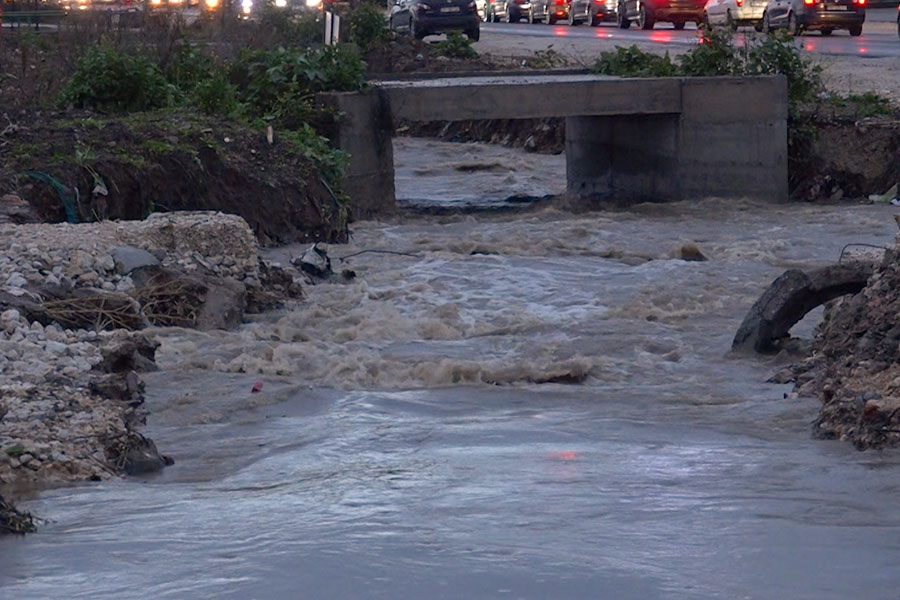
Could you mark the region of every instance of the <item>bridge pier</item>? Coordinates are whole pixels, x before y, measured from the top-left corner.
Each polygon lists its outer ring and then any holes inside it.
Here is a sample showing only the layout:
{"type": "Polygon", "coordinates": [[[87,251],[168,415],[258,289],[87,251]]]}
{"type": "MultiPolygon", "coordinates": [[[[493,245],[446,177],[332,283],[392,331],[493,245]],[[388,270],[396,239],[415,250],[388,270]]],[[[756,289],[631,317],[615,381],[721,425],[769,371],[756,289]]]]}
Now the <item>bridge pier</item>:
{"type": "Polygon", "coordinates": [[[571,197],[594,198],[625,205],[646,200],[671,201],[680,199],[678,148],[678,132],[679,114],[654,114],[648,115],[586,116],[566,117],[566,130],[567,192],[571,197]]]}

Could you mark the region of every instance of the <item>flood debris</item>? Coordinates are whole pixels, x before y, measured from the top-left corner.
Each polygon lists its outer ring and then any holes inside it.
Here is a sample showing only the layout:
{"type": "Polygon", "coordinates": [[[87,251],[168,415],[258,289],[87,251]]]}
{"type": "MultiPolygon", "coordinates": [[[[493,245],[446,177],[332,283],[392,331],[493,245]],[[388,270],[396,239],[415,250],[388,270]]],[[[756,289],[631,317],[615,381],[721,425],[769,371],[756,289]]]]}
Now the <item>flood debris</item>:
{"type": "MultiPolygon", "coordinates": [[[[240,324],[246,310],[260,310],[300,296],[302,281],[276,264],[261,261],[255,236],[241,217],[219,213],[193,212],[156,215],[142,221],[104,222],[84,224],[0,224],[0,486],[38,486],[150,473],[174,462],[139,432],[145,421],[143,372],[154,370],[157,343],[141,330],[150,325],[191,327],[204,329],[233,327],[240,324]]],[[[10,512],[10,530],[27,531],[31,522],[10,512]]]]}
{"type": "Polygon", "coordinates": [[[301,269],[303,272],[318,278],[326,279],[332,275],[331,261],[326,251],[316,243],[311,246],[298,258],[291,259],[291,263],[301,269]]]}
{"type": "Polygon", "coordinates": [[[32,515],[26,512],[21,512],[17,510],[0,495],[0,535],[5,534],[23,534],[33,532],[35,528],[32,515]]]}

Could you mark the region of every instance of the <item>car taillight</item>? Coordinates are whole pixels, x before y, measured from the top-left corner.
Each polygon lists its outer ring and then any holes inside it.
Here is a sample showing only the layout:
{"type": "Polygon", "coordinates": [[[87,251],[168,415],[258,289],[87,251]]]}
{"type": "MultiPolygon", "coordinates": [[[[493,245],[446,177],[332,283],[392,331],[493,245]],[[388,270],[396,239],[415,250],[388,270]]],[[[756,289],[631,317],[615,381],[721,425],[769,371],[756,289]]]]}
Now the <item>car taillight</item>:
{"type": "Polygon", "coordinates": [[[815,0],[804,0],[804,4],[808,6],[815,4],[815,0]]]}
{"type": "Polygon", "coordinates": [[[555,0],[555,4],[557,5],[561,5],[565,4],[566,0],[555,0]]]}
{"type": "Polygon", "coordinates": [[[863,6],[866,4],[866,0],[854,0],[854,3],[860,5],[858,6],[863,6]]]}
{"type": "Polygon", "coordinates": [[[743,3],[743,0],[736,0],[736,5],[739,7],[741,7],[743,3]]]}

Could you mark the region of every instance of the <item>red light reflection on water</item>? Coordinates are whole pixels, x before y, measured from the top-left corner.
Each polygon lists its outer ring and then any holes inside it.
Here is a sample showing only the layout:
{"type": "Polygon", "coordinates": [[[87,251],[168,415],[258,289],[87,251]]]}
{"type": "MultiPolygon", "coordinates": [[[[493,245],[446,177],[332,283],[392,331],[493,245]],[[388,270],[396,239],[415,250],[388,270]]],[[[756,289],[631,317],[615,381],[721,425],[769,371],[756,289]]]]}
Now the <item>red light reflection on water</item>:
{"type": "MultiPolygon", "coordinates": [[[[659,43],[667,43],[672,41],[672,34],[664,32],[657,32],[650,35],[651,41],[659,43]]],[[[702,44],[702,37],[701,42],[702,44]]]]}
{"type": "Polygon", "coordinates": [[[564,36],[568,35],[568,34],[567,30],[561,27],[557,27],[554,32],[556,36],[564,36]]]}
{"type": "Polygon", "coordinates": [[[814,51],[815,47],[812,43],[807,43],[805,46],[805,50],[810,51],[814,51]]]}
{"type": "Polygon", "coordinates": [[[550,458],[561,460],[573,460],[579,457],[578,453],[574,451],[557,451],[550,453],[550,458]]]}
{"type": "Polygon", "coordinates": [[[867,48],[865,47],[860,47],[859,49],[859,53],[863,54],[867,53],[867,48]]]}

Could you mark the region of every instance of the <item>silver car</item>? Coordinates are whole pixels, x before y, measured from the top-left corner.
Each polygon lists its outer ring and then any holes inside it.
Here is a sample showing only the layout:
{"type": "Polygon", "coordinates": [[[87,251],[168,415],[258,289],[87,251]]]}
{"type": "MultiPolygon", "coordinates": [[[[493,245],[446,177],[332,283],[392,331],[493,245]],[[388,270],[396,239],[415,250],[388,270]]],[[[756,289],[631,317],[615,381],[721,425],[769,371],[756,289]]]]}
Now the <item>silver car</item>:
{"type": "Polygon", "coordinates": [[[753,25],[757,31],[761,31],[763,15],[767,4],[767,0],[709,0],[705,6],[703,16],[704,22],[707,26],[724,25],[735,31],[739,25],[753,25]]]}

